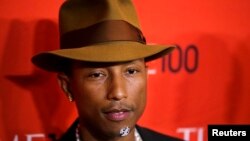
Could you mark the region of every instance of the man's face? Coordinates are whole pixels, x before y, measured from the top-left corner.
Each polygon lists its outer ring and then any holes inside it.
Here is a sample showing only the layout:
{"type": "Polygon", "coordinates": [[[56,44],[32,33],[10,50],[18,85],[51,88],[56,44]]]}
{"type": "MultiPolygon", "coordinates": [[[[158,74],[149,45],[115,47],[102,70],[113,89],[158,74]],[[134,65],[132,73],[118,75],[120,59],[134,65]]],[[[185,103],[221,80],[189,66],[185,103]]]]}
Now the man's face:
{"type": "Polygon", "coordinates": [[[89,63],[77,61],[73,62],[72,71],[70,76],[68,76],[68,88],[74,99],[76,103],[82,126],[93,133],[102,136],[108,135],[113,136],[118,136],[121,128],[127,127],[133,128],[136,123],[142,114],[144,110],[146,102],[147,69],[146,69],[144,60],[136,60],[131,62],[119,63],[89,63]]]}

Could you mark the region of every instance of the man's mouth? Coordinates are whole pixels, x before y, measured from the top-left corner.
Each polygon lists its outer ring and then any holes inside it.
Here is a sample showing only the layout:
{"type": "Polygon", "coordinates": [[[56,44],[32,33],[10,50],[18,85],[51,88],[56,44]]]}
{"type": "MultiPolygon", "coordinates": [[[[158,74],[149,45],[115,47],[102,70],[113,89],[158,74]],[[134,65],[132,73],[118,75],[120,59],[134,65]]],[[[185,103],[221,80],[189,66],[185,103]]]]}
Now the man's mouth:
{"type": "Polygon", "coordinates": [[[112,109],[107,111],[103,113],[105,114],[105,116],[108,120],[115,121],[121,121],[126,119],[130,115],[131,111],[127,109],[112,109]]]}

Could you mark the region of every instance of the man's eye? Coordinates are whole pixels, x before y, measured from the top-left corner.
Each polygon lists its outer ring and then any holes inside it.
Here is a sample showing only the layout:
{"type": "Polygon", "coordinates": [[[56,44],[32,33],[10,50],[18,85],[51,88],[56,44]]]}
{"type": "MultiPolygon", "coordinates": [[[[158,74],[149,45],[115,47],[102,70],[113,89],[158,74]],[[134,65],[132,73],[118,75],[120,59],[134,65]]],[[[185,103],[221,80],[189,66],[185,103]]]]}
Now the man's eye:
{"type": "Polygon", "coordinates": [[[91,78],[97,78],[105,76],[103,73],[93,73],[88,76],[91,78]]]}
{"type": "Polygon", "coordinates": [[[137,69],[128,69],[127,72],[127,74],[131,74],[129,75],[134,74],[135,74],[139,72],[137,69]]]}

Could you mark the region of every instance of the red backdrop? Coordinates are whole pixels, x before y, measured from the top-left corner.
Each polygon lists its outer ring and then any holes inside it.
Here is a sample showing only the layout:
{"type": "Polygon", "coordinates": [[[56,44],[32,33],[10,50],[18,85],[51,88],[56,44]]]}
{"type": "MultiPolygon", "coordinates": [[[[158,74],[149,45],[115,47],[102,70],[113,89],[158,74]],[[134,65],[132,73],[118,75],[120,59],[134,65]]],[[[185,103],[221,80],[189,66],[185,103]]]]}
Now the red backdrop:
{"type": "MultiPolygon", "coordinates": [[[[176,44],[180,46],[170,55],[149,63],[150,68],[149,72],[148,103],[144,114],[139,123],[152,129],[188,140],[197,141],[207,141],[207,125],[216,123],[223,124],[250,124],[250,43],[250,0],[228,0],[221,1],[215,0],[205,1],[193,0],[189,1],[173,0],[134,0],[141,23],[142,29],[149,43],[176,44]]],[[[41,141],[48,140],[48,136],[60,136],[77,116],[74,107],[74,103],[70,103],[58,87],[55,75],[36,68],[31,64],[30,59],[37,52],[58,48],[57,16],[59,7],[63,1],[59,0],[49,1],[35,0],[0,0],[0,141],[41,141]]]]}

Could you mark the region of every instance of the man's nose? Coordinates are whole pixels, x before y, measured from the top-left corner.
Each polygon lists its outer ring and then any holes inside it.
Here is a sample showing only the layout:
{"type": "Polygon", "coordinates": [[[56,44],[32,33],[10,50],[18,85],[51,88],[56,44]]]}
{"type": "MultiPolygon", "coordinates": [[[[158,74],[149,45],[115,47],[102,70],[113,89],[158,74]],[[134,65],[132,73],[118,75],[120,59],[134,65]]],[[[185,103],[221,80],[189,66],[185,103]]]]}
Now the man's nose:
{"type": "Polygon", "coordinates": [[[108,93],[108,99],[110,100],[114,100],[118,101],[124,99],[122,98],[127,98],[128,94],[127,96],[126,85],[126,81],[124,77],[120,76],[116,76],[118,75],[114,76],[110,79],[110,83],[108,93]]]}

